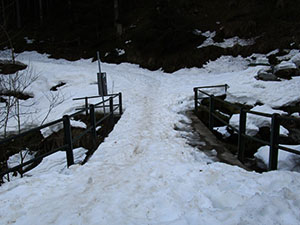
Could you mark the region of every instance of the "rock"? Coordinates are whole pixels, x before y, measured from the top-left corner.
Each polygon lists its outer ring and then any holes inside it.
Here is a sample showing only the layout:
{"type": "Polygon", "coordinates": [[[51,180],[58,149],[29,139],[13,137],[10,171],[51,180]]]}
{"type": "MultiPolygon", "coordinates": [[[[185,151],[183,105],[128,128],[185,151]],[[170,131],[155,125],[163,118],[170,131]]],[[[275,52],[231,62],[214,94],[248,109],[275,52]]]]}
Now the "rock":
{"type": "Polygon", "coordinates": [[[296,65],[292,62],[282,61],[284,62],[282,62],[274,67],[274,74],[278,77],[286,79],[290,79],[294,76],[296,76],[300,75],[296,65]]]}
{"type": "Polygon", "coordinates": [[[292,57],[290,61],[295,64],[297,68],[300,68],[300,53],[298,54],[296,54],[296,55],[292,57]]]}
{"type": "Polygon", "coordinates": [[[0,60],[0,73],[5,74],[11,74],[15,73],[20,70],[23,70],[27,68],[27,65],[24,64],[20,62],[16,61],[17,62],[13,62],[10,60],[0,60]]]}
{"type": "Polygon", "coordinates": [[[267,70],[263,69],[264,70],[259,70],[257,74],[258,75],[254,77],[258,80],[269,81],[280,81],[280,79],[272,73],[271,74],[271,70],[267,70]]]}
{"type": "Polygon", "coordinates": [[[277,56],[273,54],[268,56],[267,57],[269,61],[270,65],[274,65],[278,64],[278,59],[275,57],[277,56]]]}
{"type": "Polygon", "coordinates": [[[254,77],[258,80],[269,81],[281,81],[278,77],[271,73],[263,72],[260,73],[256,76],[254,77]]]}

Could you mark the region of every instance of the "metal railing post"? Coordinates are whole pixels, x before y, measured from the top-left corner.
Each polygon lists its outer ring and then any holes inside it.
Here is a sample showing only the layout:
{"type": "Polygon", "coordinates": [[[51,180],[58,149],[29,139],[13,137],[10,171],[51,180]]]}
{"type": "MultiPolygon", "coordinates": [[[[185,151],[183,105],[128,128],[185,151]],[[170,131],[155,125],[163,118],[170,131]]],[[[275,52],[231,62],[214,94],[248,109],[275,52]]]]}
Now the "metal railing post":
{"type": "Polygon", "coordinates": [[[92,103],[90,106],[90,121],[92,129],[91,130],[93,148],[95,149],[96,145],[96,141],[97,135],[96,130],[96,126],[95,111],[95,107],[92,103]]]}
{"type": "Polygon", "coordinates": [[[196,88],[194,88],[194,99],[195,103],[194,101],[195,105],[195,111],[197,114],[198,108],[198,89],[196,88]]]}
{"type": "Polygon", "coordinates": [[[123,113],[122,104],[122,94],[120,91],[119,96],[119,111],[120,117],[123,113]]]}
{"type": "Polygon", "coordinates": [[[67,164],[68,167],[74,164],[73,150],[72,135],[70,123],[70,119],[68,115],[65,115],[64,117],[63,115],[64,132],[64,140],[65,144],[67,144],[66,150],[67,164]]]}
{"type": "Polygon", "coordinates": [[[271,132],[270,141],[269,160],[269,170],[275,170],[277,169],[278,161],[278,141],[280,125],[280,115],[276,113],[272,115],[271,132]]]}
{"type": "Polygon", "coordinates": [[[214,121],[213,115],[214,109],[214,97],[212,94],[209,98],[209,128],[212,132],[213,131],[214,121]]]}
{"type": "Polygon", "coordinates": [[[238,159],[242,162],[244,162],[245,152],[245,137],[244,137],[246,130],[246,122],[247,114],[245,109],[243,108],[241,108],[240,111],[239,129],[238,136],[238,159]]]}
{"type": "Polygon", "coordinates": [[[225,95],[227,92],[228,86],[229,85],[225,84],[225,95]]]}
{"type": "Polygon", "coordinates": [[[113,97],[110,97],[109,100],[110,114],[109,119],[109,123],[111,127],[112,128],[114,124],[114,112],[113,101],[113,97]]]}
{"type": "Polygon", "coordinates": [[[86,112],[86,116],[88,116],[88,97],[85,97],[85,106],[86,112]]]}

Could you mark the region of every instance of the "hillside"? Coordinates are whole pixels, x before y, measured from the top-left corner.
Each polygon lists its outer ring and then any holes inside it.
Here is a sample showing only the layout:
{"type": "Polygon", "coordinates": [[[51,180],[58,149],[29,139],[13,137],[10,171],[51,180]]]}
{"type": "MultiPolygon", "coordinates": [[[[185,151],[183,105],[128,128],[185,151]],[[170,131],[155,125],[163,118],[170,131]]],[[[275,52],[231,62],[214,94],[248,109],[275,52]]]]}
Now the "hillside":
{"type": "MultiPolygon", "coordinates": [[[[190,0],[186,1],[180,0],[167,1],[159,0],[138,0],[118,1],[119,5],[116,16],[114,9],[113,1],[105,0],[98,1],[94,0],[84,1],[75,0],[69,1],[57,1],[53,0],[47,5],[43,5],[43,21],[39,16],[38,6],[30,7],[23,2],[20,7],[25,9],[21,14],[22,18],[21,30],[16,28],[16,23],[13,16],[8,27],[9,32],[12,37],[16,51],[31,50],[48,53],[57,58],[64,58],[72,60],[94,57],[97,50],[101,51],[101,61],[118,63],[123,62],[131,62],[153,70],[160,68],[167,72],[172,72],[184,67],[200,67],[209,60],[214,60],[223,55],[236,55],[248,56],[254,53],[267,53],[274,49],[299,48],[300,38],[300,18],[299,14],[300,4],[297,0],[284,1],[278,0],[261,1],[257,0],[234,0],[228,1],[206,0],[200,1],[190,0]],[[211,31],[211,37],[214,43],[220,43],[201,46],[207,39],[207,31],[211,31]],[[221,45],[231,39],[231,45],[221,45]]],[[[6,37],[2,36],[4,43],[4,47],[6,37]]]]}

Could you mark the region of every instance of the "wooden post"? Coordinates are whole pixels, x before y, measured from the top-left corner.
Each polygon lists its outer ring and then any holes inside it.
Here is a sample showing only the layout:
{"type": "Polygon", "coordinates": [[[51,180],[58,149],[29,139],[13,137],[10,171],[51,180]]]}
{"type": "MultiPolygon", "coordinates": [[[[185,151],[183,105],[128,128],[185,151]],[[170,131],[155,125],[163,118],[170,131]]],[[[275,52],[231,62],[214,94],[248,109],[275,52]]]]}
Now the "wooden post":
{"type": "Polygon", "coordinates": [[[238,136],[238,158],[242,163],[244,162],[245,148],[245,137],[242,135],[245,135],[246,131],[246,122],[247,114],[244,108],[241,108],[240,111],[239,129],[238,136]]]}
{"type": "Polygon", "coordinates": [[[278,142],[280,126],[280,115],[275,113],[275,114],[272,115],[271,132],[270,141],[269,160],[269,170],[275,170],[277,169],[278,161],[278,142]]]}
{"type": "Polygon", "coordinates": [[[122,104],[122,94],[120,91],[119,96],[119,111],[120,117],[123,113],[122,104]]]}
{"type": "Polygon", "coordinates": [[[214,111],[214,97],[212,94],[209,98],[209,128],[212,132],[213,131],[214,121],[213,115],[214,111]]]}
{"type": "Polygon", "coordinates": [[[229,85],[225,84],[225,95],[227,92],[228,86],[229,85]]]}
{"type": "Polygon", "coordinates": [[[88,116],[88,97],[85,97],[85,106],[86,112],[86,116],[88,116]]]}
{"type": "Polygon", "coordinates": [[[113,97],[110,97],[109,100],[110,113],[109,120],[109,124],[111,128],[113,127],[114,123],[114,112],[113,101],[113,97]]]}
{"type": "Polygon", "coordinates": [[[195,109],[195,113],[199,112],[198,111],[198,89],[196,88],[194,88],[194,97],[195,109]]]}
{"type": "Polygon", "coordinates": [[[64,117],[63,115],[64,132],[64,141],[68,146],[67,145],[66,149],[67,165],[68,167],[74,164],[73,150],[72,135],[70,123],[70,119],[68,115],[65,115],[64,117]]]}
{"type": "Polygon", "coordinates": [[[93,148],[95,149],[96,147],[96,141],[97,135],[96,130],[96,126],[95,111],[95,107],[92,103],[90,106],[90,121],[92,129],[91,130],[93,148]]]}

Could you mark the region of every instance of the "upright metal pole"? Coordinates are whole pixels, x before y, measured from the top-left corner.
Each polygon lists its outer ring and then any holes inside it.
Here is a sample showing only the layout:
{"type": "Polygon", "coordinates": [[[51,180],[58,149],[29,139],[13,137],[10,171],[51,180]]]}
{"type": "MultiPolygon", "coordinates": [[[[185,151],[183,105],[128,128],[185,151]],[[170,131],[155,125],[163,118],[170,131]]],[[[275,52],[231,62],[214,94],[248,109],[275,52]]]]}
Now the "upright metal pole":
{"type": "Polygon", "coordinates": [[[194,99],[195,109],[195,113],[197,113],[198,109],[198,89],[196,88],[194,88],[194,99]]]}
{"type": "Polygon", "coordinates": [[[86,116],[88,116],[88,97],[85,97],[85,106],[86,112],[86,116]]]}
{"type": "Polygon", "coordinates": [[[122,105],[122,94],[120,91],[119,96],[119,112],[120,116],[121,116],[123,112],[122,105]]]}
{"type": "Polygon", "coordinates": [[[74,164],[73,150],[72,135],[70,123],[70,119],[68,115],[65,115],[64,117],[63,115],[64,132],[64,141],[68,146],[67,145],[66,149],[67,165],[68,167],[74,164]]]}
{"type": "Polygon", "coordinates": [[[269,170],[275,170],[277,169],[278,159],[278,141],[280,126],[280,115],[278,114],[274,114],[272,115],[271,132],[270,141],[269,160],[269,170]]]}
{"type": "Polygon", "coordinates": [[[212,132],[213,131],[214,121],[213,112],[214,114],[214,97],[213,95],[209,97],[209,128],[212,132]]]}
{"type": "Polygon", "coordinates": [[[110,113],[109,121],[111,128],[113,127],[114,123],[114,110],[113,101],[113,97],[110,97],[109,101],[110,113]]]}
{"type": "Polygon", "coordinates": [[[99,70],[99,74],[97,74],[98,84],[98,92],[99,92],[98,94],[102,96],[103,106],[104,116],[106,113],[104,100],[103,85],[101,81],[102,71],[101,73],[101,69],[100,54],[98,50],[97,52],[98,64],[99,70]]]}
{"type": "Polygon", "coordinates": [[[99,74],[101,74],[101,68],[100,55],[99,51],[97,51],[98,67],[99,69],[99,74]]]}
{"type": "Polygon", "coordinates": [[[95,107],[92,103],[90,106],[90,121],[92,129],[91,130],[93,148],[95,149],[96,147],[96,141],[97,135],[96,130],[96,126],[95,111],[95,107]]]}
{"type": "Polygon", "coordinates": [[[242,162],[244,162],[245,152],[245,137],[244,137],[246,130],[246,119],[247,115],[245,109],[241,107],[240,112],[239,130],[238,137],[238,159],[242,162]]]}

